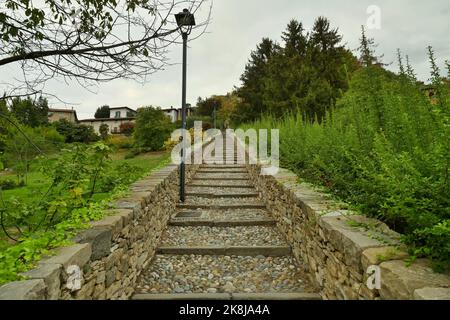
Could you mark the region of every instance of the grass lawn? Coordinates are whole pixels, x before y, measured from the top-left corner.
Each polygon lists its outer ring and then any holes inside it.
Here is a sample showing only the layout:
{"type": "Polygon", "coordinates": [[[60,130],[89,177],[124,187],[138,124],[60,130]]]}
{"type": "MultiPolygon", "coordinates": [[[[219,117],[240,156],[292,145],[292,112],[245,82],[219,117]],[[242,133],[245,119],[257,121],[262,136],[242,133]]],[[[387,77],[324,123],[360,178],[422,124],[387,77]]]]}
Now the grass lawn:
{"type": "MultiPolygon", "coordinates": [[[[8,200],[14,197],[19,201],[26,203],[32,202],[42,195],[50,185],[48,178],[43,174],[37,170],[35,171],[31,171],[28,175],[28,182],[26,186],[10,190],[6,190],[2,191],[2,196],[4,200],[8,200]]],[[[170,153],[166,152],[154,152],[143,154],[131,159],[125,159],[125,155],[127,154],[128,150],[120,150],[112,155],[113,164],[111,165],[116,166],[123,163],[127,163],[131,165],[139,167],[146,173],[150,173],[152,170],[165,163],[170,159],[170,153]]],[[[0,180],[11,179],[15,180],[18,178],[12,173],[10,174],[4,174],[0,176],[0,180]]],[[[97,201],[107,198],[108,194],[96,194],[93,198],[97,201]]]]}
{"type": "MultiPolygon", "coordinates": [[[[43,193],[47,190],[50,185],[49,179],[36,168],[31,167],[31,170],[36,170],[29,172],[27,180],[27,185],[23,187],[10,190],[6,190],[2,191],[3,200],[10,200],[14,198],[23,203],[32,203],[41,197],[43,193]]],[[[140,167],[145,175],[169,162],[170,158],[170,152],[154,152],[142,154],[131,159],[125,159],[125,155],[129,152],[126,150],[120,150],[112,155],[112,165],[115,166],[125,163],[135,166],[140,167]]],[[[3,231],[0,229],[0,251],[14,244],[7,239],[3,231]]],[[[93,196],[92,201],[97,202],[109,197],[111,193],[98,193],[93,196]]],[[[11,179],[15,180],[18,178],[13,174],[3,174],[0,176],[0,180],[11,179]]]]}

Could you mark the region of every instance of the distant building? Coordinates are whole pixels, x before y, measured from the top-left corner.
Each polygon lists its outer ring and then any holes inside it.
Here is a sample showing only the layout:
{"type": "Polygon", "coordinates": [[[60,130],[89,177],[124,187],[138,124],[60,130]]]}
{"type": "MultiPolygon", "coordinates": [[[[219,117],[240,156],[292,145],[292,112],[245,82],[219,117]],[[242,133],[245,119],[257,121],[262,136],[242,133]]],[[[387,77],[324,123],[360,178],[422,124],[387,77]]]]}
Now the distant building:
{"type": "Polygon", "coordinates": [[[72,123],[77,123],[78,121],[77,114],[75,110],[71,109],[54,109],[50,108],[48,112],[48,119],[50,123],[56,122],[62,120],[66,120],[72,123]]]}
{"type": "Polygon", "coordinates": [[[118,107],[116,108],[110,108],[110,118],[90,119],[80,120],[79,123],[85,125],[92,126],[97,134],[101,133],[100,132],[100,125],[104,124],[108,125],[108,133],[113,134],[122,134],[120,126],[125,123],[135,123],[137,112],[131,108],[125,107],[118,107]]]}
{"type": "Polygon", "coordinates": [[[110,108],[110,118],[118,119],[123,118],[135,118],[137,114],[137,111],[127,107],[118,107],[116,108],[110,108]]]}
{"type": "MultiPolygon", "coordinates": [[[[172,107],[168,109],[163,109],[162,111],[171,119],[172,123],[183,120],[182,119],[182,110],[181,108],[177,109],[172,107]]],[[[188,117],[193,115],[193,113],[194,109],[192,108],[190,104],[188,104],[186,110],[186,116],[188,117]]]]}

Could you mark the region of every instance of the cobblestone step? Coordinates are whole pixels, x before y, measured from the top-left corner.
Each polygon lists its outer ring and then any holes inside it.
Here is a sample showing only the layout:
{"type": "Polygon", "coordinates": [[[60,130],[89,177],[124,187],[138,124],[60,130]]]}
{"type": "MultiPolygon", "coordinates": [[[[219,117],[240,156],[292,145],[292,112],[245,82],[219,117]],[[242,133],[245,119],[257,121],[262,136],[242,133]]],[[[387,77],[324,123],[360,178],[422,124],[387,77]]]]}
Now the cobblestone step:
{"type": "Polygon", "coordinates": [[[161,247],[157,248],[157,254],[176,255],[202,255],[204,256],[208,255],[213,256],[234,256],[255,257],[259,256],[272,257],[279,257],[286,256],[291,254],[291,248],[288,246],[260,246],[262,247],[256,246],[252,247],[242,246],[216,247],[214,246],[200,247],[166,247],[161,247]]]}
{"type": "Polygon", "coordinates": [[[210,176],[212,177],[200,176],[195,176],[192,180],[193,182],[202,181],[233,181],[237,182],[244,181],[249,181],[249,179],[247,176],[237,177],[225,177],[227,176],[218,177],[210,176]]]}
{"type": "Polygon", "coordinates": [[[200,166],[200,170],[205,169],[212,169],[216,170],[229,169],[241,169],[246,170],[246,166],[244,165],[229,164],[213,165],[208,165],[204,164],[200,166]]]}
{"type": "Polygon", "coordinates": [[[300,301],[304,300],[308,301],[317,300],[322,300],[321,295],[314,293],[296,292],[294,293],[222,293],[210,294],[212,293],[184,294],[138,294],[133,296],[131,300],[143,300],[149,301],[154,300],[158,301],[165,300],[191,300],[195,301],[214,300],[231,300],[246,301],[250,300],[257,301],[286,301],[293,300],[300,301]]]}
{"type": "Polygon", "coordinates": [[[235,174],[246,174],[248,173],[247,170],[243,169],[228,169],[230,170],[222,169],[199,169],[196,173],[203,174],[215,173],[224,174],[232,173],[235,174]]]}
{"type": "Polygon", "coordinates": [[[236,194],[241,195],[254,194],[259,195],[255,188],[239,188],[235,186],[233,187],[217,187],[199,186],[195,187],[191,186],[186,187],[186,192],[191,193],[198,193],[219,194],[223,195],[236,194]]]}
{"type": "Polygon", "coordinates": [[[239,181],[235,183],[231,181],[227,181],[219,182],[221,181],[211,182],[207,180],[203,180],[205,181],[198,181],[188,184],[187,187],[198,187],[219,188],[241,188],[254,189],[254,186],[249,183],[251,182],[239,181]]]}
{"type": "Polygon", "coordinates": [[[185,247],[230,247],[243,246],[247,247],[282,246],[286,246],[286,241],[280,234],[277,229],[273,227],[253,226],[242,226],[238,227],[169,227],[162,236],[160,246],[163,247],[172,247],[176,246],[185,247]]]}
{"type": "Polygon", "coordinates": [[[246,193],[213,193],[194,191],[188,191],[187,193],[186,191],[186,196],[192,197],[211,198],[258,198],[259,194],[255,192],[251,193],[250,192],[246,193]]]}
{"type": "Polygon", "coordinates": [[[227,227],[250,226],[276,226],[276,220],[270,218],[266,219],[258,219],[236,220],[221,220],[199,219],[187,219],[173,218],[169,223],[170,226],[186,226],[184,227],[192,226],[196,226],[219,227],[227,227]]]}
{"type": "Polygon", "coordinates": [[[267,210],[263,209],[234,209],[214,210],[200,209],[196,210],[190,209],[192,210],[180,210],[172,215],[172,221],[178,220],[179,221],[218,221],[238,221],[246,222],[244,221],[267,220],[274,221],[267,210]]]}
{"type": "Polygon", "coordinates": [[[176,207],[179,209],[197,209],[218,210],[240,209],[264,209],[267,207],[263,204],[253,203],[245,204],[247,203],[233,204],[218,205],[210,204],[190,204],[186,203],[184,204],[180,204],[176,207]]]}
{"type": "Polygon", "coordinates": [[[148,269],[139,278],[135,294],[157,293],[162,294],[194,294],[241,293],[245,294],[266,293],[314,293],[314,288],[310,287],[303,272],[295,263],[291,256],[275,257],[255,256],[257,257],[241,256],[185,255],[156,255],[155,259],[148,269]]]}

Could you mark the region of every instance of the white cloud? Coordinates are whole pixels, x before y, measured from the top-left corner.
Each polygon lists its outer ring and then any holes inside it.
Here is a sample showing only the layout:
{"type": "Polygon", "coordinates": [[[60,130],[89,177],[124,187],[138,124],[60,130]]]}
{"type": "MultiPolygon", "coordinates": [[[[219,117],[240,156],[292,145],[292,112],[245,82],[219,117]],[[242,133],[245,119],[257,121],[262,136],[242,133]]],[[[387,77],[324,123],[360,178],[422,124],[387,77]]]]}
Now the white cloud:
{"type": "MultiPolygon", "coordinates": [[[[373,36],[379,45],[377,52],[385,55],[384,62],[395,62],[390,68],[396,69],[396,49],[400,48],[404,54],[408,54],[420,78],[424,80],[428,79],[428,69],[426,47],[431,44],[435,49],[442,67],[445,59],[450,59],[450,35],[448,28],[450,17],[450,4],[449,0],[417,1],[412,2],[405,0],[391,1],[385,0],[341,1],[317,0],[311,1],[297,0],[262,1],[254,0],[215,0],[212,15],[212,21],[207,34],[189,44],[188,59],[188,102],[195,103],[198,96],[205,97],[214,94],[224,94],[240,83],[239,79],[250,54],[263,37],[269,37],[280,42],[281,33],[291,18],[295,18],[303,22],[306,28],[310,29],[316,17],[322,15],[328,17],[334,27],[338,27],[349,48],[353,49],[357,48],[361,25],[366,23],[367,16],[366,10],[369,5],[377,5],[382,9],[382,29],[369,31],[369,36],[373,36]]],[[[74,83],[67,85],[54,81],[47,85],[47,90],[58,95],[63,100],[73,103],[81,118],[92,117],[97,107],[104,104],[115,106],[128,106],[134,108],[145,105],[154,105],[163,107],[180,106],[181,96],[181,45],[173,45],[168,56],[172,65],[152,76],[147,84],[143,85],[127,80],[118,80],[98,86],[95,93],[88,92],[74,83]]],[[[0,82],[12,74],[11,68],[1,68],[0,82]]],[[[54,101],[55,106],[63,107],[62,103],[54,101]]]]}

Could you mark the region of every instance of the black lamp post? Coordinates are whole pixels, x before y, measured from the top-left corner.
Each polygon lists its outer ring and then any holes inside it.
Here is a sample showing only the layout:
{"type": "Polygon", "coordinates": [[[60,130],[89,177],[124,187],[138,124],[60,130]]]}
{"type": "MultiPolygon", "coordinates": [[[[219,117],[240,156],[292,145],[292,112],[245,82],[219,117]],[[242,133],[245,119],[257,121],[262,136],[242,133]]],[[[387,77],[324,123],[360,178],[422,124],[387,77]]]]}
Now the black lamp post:
{"type": "Polygon", "coordinates": [[[191,32],[194,25],[196,25],[194,15],[190,13],[188,9],[184,9],[183,11],[175,15],[176,21],[182,36],[183,42],[183,72],[182,95],[182,112],[183,146],[181,154],[180,175],[180,201],[183,202],[185,201],[185,169],[186,155],[185,144],[186,138],[185,134],[186,124],[186,93],[187,53],[187,44],[188,36],[191,32]]]}

